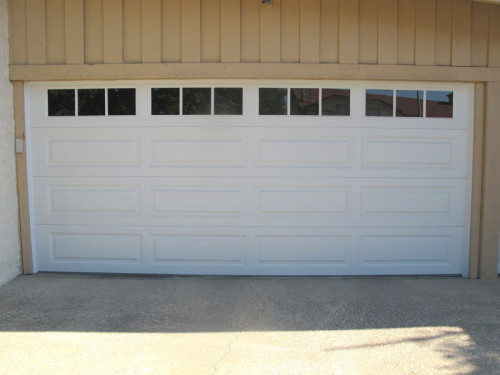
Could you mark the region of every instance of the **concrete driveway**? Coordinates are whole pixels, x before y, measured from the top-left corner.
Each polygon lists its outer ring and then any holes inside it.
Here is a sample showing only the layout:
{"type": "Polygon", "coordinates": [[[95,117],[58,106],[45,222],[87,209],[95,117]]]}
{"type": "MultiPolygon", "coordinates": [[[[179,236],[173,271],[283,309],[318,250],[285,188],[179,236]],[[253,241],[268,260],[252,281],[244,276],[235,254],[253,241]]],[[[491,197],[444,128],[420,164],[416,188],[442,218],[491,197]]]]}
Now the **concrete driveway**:
{"type": "Polygon", "coordinates": [[[500,280],[486,281],[451,278],[262,278],[101,276],[52,274],[20,276],[0,289],[0,374],[350,374],[500,374],[500,280]]]}

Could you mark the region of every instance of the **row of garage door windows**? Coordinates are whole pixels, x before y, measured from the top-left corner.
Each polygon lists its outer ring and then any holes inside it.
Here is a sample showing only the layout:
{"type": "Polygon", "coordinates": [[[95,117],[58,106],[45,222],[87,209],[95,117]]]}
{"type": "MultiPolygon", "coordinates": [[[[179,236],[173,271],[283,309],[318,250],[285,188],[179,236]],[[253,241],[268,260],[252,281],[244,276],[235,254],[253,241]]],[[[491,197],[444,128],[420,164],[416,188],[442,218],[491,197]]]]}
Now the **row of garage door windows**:
{"type": "MultiPolygon", "coordinates": [[[[243,115],[243,88],[233,87],[229,88],[187,87],[183,88],[151,88],[151,115],[243,115]]],[[[350,116],[350,90],[330,88],[259,88],[259,115],[350,116]]],[[[49,116],[90,116],[115,116],[136,114],[136,90],[131,88],[55,89],[47,91],[49,116]]],[[[408,117],[434,117],[449,118],[453,117],[453,91],[396,90],[367,89],[365,93],[366,99],[365,116],[408,117]]]]}

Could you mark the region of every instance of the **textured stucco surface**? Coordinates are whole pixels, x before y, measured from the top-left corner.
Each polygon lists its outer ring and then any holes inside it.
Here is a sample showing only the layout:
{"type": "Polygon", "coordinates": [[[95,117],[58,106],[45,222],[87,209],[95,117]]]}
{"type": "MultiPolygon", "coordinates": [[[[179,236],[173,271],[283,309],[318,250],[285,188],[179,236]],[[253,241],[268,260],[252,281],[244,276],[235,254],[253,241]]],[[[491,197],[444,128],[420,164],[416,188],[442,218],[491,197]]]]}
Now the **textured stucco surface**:
{"type": "Polygon", "coordinates": [[[8,39],[8,17],[7,0],[0,0],[0,285],[11,279],[20,273],[20,250],[18,228],[18,217],[15,160],[14,145],[14,132],[13,109],[12,86],[9,80],[8,71],[9,56],[8,39]]]}

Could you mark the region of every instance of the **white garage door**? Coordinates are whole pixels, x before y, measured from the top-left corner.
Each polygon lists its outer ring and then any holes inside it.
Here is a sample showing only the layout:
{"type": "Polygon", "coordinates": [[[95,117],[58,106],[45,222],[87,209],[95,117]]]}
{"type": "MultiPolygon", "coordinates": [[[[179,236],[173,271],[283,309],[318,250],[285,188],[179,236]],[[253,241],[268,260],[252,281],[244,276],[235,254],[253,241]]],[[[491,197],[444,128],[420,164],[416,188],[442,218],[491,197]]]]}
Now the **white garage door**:
{"type": "Polygon", "coordinates": [[[40,83],[28,85],[27,111],[33,240],[38,271],[102,272],[176,274],[328,275],[433,274],[464,274],[468,249],[471,162],[472,86],[401,83],[335,82],[161,81],[149,82],[40,83]]]}

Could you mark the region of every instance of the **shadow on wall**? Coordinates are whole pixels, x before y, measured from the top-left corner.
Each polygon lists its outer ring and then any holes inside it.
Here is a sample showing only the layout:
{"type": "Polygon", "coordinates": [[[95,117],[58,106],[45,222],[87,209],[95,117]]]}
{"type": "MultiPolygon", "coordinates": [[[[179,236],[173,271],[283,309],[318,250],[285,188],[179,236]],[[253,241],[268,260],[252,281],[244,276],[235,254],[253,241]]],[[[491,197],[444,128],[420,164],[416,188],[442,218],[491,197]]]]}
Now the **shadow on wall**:
{"type": "Polygon", "coordinates": [[[106,276],[40,274],[20,277],[0,289],[0,332],[47,332],[160,333],[276,332],[280,334],[315,332],[327,340],[321,351],[359,355],[368,349],[389,347],[412,348],[423,356],[427,349],[474,369],[465,373],[474,374],[492,373],[500,368],[500,281],[469,280],[454,278],[427,279],[391,278],[326,278],[175,277],[106,276]]]}

